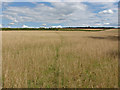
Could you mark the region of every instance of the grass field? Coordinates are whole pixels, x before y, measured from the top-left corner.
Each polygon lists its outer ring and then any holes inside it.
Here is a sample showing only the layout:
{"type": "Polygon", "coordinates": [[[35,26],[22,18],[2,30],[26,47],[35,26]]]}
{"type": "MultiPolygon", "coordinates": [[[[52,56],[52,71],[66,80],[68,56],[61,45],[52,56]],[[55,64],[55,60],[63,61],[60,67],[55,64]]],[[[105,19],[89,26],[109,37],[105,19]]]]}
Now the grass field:
{"type": "Polygon", "coordinates": [[[3,59],[2,63],[3,63],[2,71],[3,87],[6,88],[53,88],[57,87],[62,88],[60,87],[69,88],[117,88],[118,86],[118,31],[116,30],[109,30],[105,31],[95,32],[73,31],[19,31],[3,31],[2,34],[2,55],[3,59]]]}

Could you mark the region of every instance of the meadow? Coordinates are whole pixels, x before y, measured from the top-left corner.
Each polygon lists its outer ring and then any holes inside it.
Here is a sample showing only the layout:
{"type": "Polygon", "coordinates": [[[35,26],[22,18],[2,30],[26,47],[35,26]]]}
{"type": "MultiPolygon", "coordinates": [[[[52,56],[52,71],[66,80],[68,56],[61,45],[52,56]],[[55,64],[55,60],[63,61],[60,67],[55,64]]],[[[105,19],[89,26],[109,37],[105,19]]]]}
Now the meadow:
{"type": "Polygon", "coordinates": [[[118,30],[108,30],[106,31],[89,32],[83,31],[3,31],[2,34],[2,73],[3,87],[6,88],[117,88],[118,86],[118,30]]]}

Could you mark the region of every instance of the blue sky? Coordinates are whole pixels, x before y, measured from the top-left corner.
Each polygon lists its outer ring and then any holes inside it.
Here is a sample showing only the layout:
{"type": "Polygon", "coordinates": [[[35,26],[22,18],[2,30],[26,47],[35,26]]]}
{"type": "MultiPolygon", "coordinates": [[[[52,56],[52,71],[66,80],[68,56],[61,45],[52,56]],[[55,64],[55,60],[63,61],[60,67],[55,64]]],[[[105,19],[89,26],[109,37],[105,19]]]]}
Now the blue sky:
{"type": "Polygon", "coordinates": [[[45,25],[46,27],[55,26],[117,26],[118,24],[118,2],[3,2],[2,5],[2,24],[6,27],[40,27],[45,25]]]}

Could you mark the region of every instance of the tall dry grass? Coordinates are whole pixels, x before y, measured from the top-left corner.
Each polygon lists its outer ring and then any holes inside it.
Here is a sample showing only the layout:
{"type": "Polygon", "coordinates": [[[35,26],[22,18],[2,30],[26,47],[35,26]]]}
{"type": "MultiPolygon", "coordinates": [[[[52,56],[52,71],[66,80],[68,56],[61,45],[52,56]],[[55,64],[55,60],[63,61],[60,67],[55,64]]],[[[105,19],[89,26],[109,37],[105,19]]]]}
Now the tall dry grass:
{"type": "Polygon", "coordinates": [[[3,48],[2,52],[3,62],[3,72],[3,87],[6,88],[53,88],[57,87],[62,88],[60,87],[69,88],[117,88],[118,86],[118,49],[117,30],[112,30],[110,31],[97,32],[67,31],[60,31],[29,31],[31,32],[25,31],[5,31],[2,33],[3,37],[3,43],[2,41],[3,48]]]}

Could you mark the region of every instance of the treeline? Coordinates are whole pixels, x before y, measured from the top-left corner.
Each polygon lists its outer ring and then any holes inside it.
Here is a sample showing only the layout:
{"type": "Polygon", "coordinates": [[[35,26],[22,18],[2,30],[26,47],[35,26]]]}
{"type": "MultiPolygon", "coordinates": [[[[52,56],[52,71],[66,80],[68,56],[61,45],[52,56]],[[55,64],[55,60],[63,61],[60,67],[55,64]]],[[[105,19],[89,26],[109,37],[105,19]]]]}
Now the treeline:
{"type": "Polygon", "coordinates": [[[66,27],[66,29],[115,29],[115,27],[66,27]]]}
{"type": "Polygon", "coordinates": [[[58,28],[1,28],[1,30],[5,31],[9,31],[12,30],[10,31],[19,30],[58,30],[58,28]]]}
{"type": "Polygon", "coordinates": [[[5,31],[23,31],[21,30],[28,31],[34,31],[35,30],[44,31],[48,30],[49,31],[101,31],[109,29],[112,29],[110,28],[93,28],[92,27],[93,30],[89,30],[89,29],[92,29],[90,28],[85,28],[81,27],[83,28],[1,28],[0,30],[5,31]],[[94,29],[98,29],[99,30],[95,30],[94,29]],[[86,30],[84,29],[88,29],[88,30],[86,30]]]}
{"type": "Polygon", "coordinates": [[[87,30],[75,28],[3,28],[0,30],[5,31],[23,31],[21,30],[28,31],[34,31],[36,30],[41,31],[103,31],[101,30],[87,30]]]}

